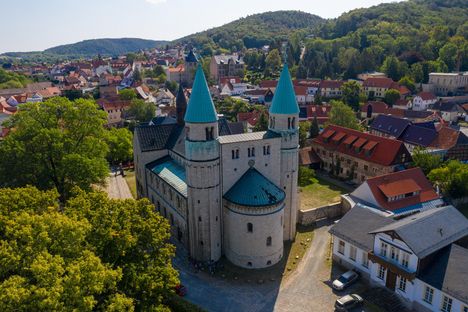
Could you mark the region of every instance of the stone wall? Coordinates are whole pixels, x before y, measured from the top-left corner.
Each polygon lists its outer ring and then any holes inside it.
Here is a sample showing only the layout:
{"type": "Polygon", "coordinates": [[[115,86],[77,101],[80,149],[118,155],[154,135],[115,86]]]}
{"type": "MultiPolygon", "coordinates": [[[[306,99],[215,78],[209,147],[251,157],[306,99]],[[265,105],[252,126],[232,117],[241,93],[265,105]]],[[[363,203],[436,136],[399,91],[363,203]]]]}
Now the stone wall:
{"type": "Polygon", "coordinates": [[[299,224],[307,226],[313,224],[317,221],[321,219],[332,219],[343,215],[344,213],[341,202],[334,203],[324,206],[306,210],[299,210],[298,219],[299,224]]]}

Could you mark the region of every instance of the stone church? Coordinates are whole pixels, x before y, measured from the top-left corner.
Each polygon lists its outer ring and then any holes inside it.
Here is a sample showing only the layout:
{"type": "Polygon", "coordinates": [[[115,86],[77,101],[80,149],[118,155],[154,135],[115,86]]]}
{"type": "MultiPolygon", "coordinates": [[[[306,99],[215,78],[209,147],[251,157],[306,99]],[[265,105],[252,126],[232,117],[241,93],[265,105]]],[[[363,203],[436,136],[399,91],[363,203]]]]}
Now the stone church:
{"type": "Polygon", "coordinates": [[[279,262],[283,256],[284,241],[293,240],[296,232],[297,205],[298,141],[299,110],[288,69],[285,64],[269,112],[269,131],[233,134],[225,118],[217,115],[201,65],[197,68],[193,88],[187,105],[183,89],[179,89],[176,106],[177,118],[156,118],[153,122],[136,127],[134,138],[134,157],[138,196],[148,198],[162,216],[168,219],[173,236],[183,244],[192,258],[198,261],[218,261],[222,255],[236,265],[246,268],[265,268],[279,262]]]}

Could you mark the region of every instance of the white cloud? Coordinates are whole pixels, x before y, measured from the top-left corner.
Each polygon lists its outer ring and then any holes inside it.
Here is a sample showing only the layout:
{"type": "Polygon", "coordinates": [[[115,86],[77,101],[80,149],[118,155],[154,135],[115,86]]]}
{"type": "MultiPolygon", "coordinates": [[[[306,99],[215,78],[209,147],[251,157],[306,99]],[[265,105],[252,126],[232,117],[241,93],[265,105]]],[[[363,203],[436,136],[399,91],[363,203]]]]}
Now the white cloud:
{"type": "Polygon", "coordinates": [[[168,0],[144,0],[147,2],[151,4],[159,4],[164,3],[168,0]]]}

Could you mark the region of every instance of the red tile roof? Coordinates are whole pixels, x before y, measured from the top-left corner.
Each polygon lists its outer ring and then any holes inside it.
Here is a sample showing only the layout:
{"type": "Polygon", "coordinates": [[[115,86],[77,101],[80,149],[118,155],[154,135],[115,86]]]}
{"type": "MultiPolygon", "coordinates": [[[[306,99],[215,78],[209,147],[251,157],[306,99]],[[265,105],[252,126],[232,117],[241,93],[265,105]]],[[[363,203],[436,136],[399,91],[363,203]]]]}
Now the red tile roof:
{"type": "Polygon", "coordinates": [[[421,92],[416,95],[422,98],[422,99],[426,101],[429,100],[435,100],[438,98],[435,95],[430,92],[421,92]]]}
{"type": "Polygon", "coordinates": [[[452,128],[445,126],[442,125],[440,129],[438,131],[436,138],[429,146],[433,148],[444,149],[449,149],[455,146],[457,142],[460,132],[452,128]]]}
{"type": "Polygon", "coordinates": [[[410,95],[411,93],[411,91],[405,86],[400,86],[398,87],[398,91],[399,91],[401,95],[410,95]]]}
{"type": "Polygon", "coordinates": [[[372,113],[375,114],[385,114],[387,110],[388,106],[386,103],[379,101],[368,101],[366,104],[361,107],[361,112],[366,113],[369,105],[372,106],[372,113]]]}
{"type": "MultiPolygon", "coordinates": [[[[251,112],[239,113],[238,112],[237,118],[238,122],[246,121],[249,124],[253,126],[255,126],[257,123],[262,113],[263,112],[256,111],[251,112]]],[[[268,118],[268,113],[266,112],[265,112],[267,120],[268,118]]]]}
{"type": "Polygon", "coordinates": [[[259,85],[260,85],[260,88],[276,88],[278,81],[276,80],[263,80],[265,81],[261,81],[259,85]]]}
{"type": "Polygon", "coordinates": [[[383,208],[391,211],[440,198],[434,190],[430,182],[429,182],[420,168],[413,168],[407,170],[396,172],[372,178],[368,178],[366,182],[379,205],[383,208]],[[398,200],[388,202],[387,196],[396,196],[412,192],[417,190],[419,194],[398,200]]]}
{"type": "Polygon", "coordinates": [[[241,83],[242,81],[243,80],[239,77],[235,77],[233,76],[231,77],[226,77],[220,78],[220,85],[224,85],[228,83],[241,83]]]}
{"type": "Polygon", "coordinates": [[[411,157],[403,142],[397,140],[381,137],[334,125],[330,125],[316,138],[312,140],[313,143],[324,147],[328,150],[335,151],[370,162],[386,166],[394,165],[402,163],[401,156],[404,152],[406,156],[405,162],[411,161],[411,157]],[[336,133],[345,133],[344,139],[337,145],[333,140],[333,136],[338,134],[336,133]],[[362,149],[356,153],[356,149],[370,143],[371,148],[366,151],[362,149]],[[351,148],[347,146],[354,142],[351,148]]]}
{"type": "Polygon", "coordinates": [[[320,83],[320,88],[325,89],[332,88],[336,88],[340,89],[344,82],[345,81],[329,80],[322,80],[320,83]]]}
{"type": "Polygon", "coordinates": [[[298,96],[298,95],[301,96],[305,96],[307,95],[307,91],[308,87],[306,86],[294,86],[295,95],[298,96]]]}
{"type": "Polygon", "coordinates": [[[312,164],[319,163],[320,159],[312,148],[312,147],[308,146],[310,147],[306,147],[299,150],[299,164],[303,166],[307,166],[312,164]]]}
{"type": "Polygon", "coordinates": [[[313,119],[316,115],[317,117],[318,118],[328,118],[328,115],[331,110],[331,105],[307,105],[307,117],[313,119]]]}
{"type": "Polygon", "coordinates": [[[399,180],[392,182],[378,185],[378,187],[384,194],[387,198],[402,195],[409,193],[417,192],[421,191],[421,187],[412,179],[402,179],[404,180],[399,180]]]}
{"type": "Polygon", "coordinates": [[[363,82],[363,87],[371,87],[384,88],[391,89],[389,88],[398,89],[399,85],[391,79],[389,78],[369,78],[363,82]]]}

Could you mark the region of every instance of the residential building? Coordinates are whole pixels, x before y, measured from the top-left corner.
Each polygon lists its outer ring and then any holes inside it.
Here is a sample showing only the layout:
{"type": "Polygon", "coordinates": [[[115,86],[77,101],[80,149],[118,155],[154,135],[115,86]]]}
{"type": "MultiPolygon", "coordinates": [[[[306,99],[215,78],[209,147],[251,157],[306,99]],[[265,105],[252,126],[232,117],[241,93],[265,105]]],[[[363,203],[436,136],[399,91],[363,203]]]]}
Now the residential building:
{"type": "Polygon", "coordinates": [[[468,307],[468,289],[466,285],[468,274],[466,267],[468,260],[467,238],[468,234],[468,221],[454,206],[449,206],[431,209],[402,218],[391,218],[375,212],[370,208],[358,204],[355,208],[351,209],[330,231],[333,241],[333,258],[336,263],[360,271],[365,279],[374,287],[385,287],[399,296],[404,304],[417,311],[442,311],[446,312],[463,311],[468,307]]]}
{"type": "Polygon", "coordinates": [[[212,56],[210,64],[210,74],[211,78],[217,82],[221,79],[225,77],[234,76],[243,76],[244,70],[244,62],[241,56],[236,54],[230,55],[218,55],[212,56]]]}
{"type": "Polygon", "coordinates": [[[371,178],[369,178],[349,194],[341,196],[345,206],[352,208],[358,203],[375,209],[383,213],[387,216],[400,216],[405,214],[412,213],[443,206],[444,202],[434,189],[420,168],[413,168],[405,170],[391,173],[371,178]]]}
{"type": "Polygon", "coordinates": [[[441,115],[443,119],[444,120],[451,123],[456,122],[458,121],[459,117],[463,117],[464,111],[460,106],[460,105],[454,102],[448,101],[449,102],[444,101],[440,101],[433,105],[431,109],[433,111],[440,112],[441,115]]]}
{"type": "Polygon", "coordinates": [[[465,93],[468,87],[468,72],[462,72],[458,73],[430,73],[428,82],[430,90],[438,95],[443,96],[451,96],[465,93]]]}
{"type": "Polygon", "coordinates": [[[344,81],[331,80],[322,80],[319,85],[319,91],[322,97],[329,98],[340,98],[342,95],[341,86],[343,85],[344,81]]]}
{"type": "Polygon", "coordinates": [[[328,117],[331,110],[331,105],[327,104],[322,104],[324,105],[308,105],[304,107],[300,107],[300,111],[299,118],[300,116],[300,121],[313,121],[315,117],[316,118],[319,125],[323,125],[328,121],[329,117],[328,117]]]}
{"type": "Polygon", "coordinates": [[[437,101],[437,97],[433,94],[430,92],[420,92],[413,98],[412,103],[412,109],[416,111],[423,111],[427,110],[430,106],[435,104],[437,101]]]}
{"type": "Polygon", "coordinates": [[[385,92],[391,89],[399,90],[399,85],[391,79],[389,78],[367,78],[363,83],[363,90],[367,97],[384,98],[385,94],[385,92]]]}
{"type": "Polygon", "coordinates": [[[136,128],[134,138],[134,157],[138,198],[146,197],[155,205],[155,209],[169,221],[172,233],[188,251],[189,256],[197,261],[218,261],[223,254],[234,264],[246,268],[262,268],[274,265],[282,259],[284,251],[284,241],[293,240],[296,232],[298,152],[298,116],[299,110],[288,69],[285,64],[269,111],[269,131],[234,134],[225,119],[217,115],[202,68],[198,67],[188,105],[183,94],[179,91],[176,103],[176,117],[173,121],[141,125],[136,128]]]}
{"type": "Polygon", "coordinates": [[[336,176],[347,179],[356,183],[360,183],[369,178],[393,172],[404,167],[404,165],[411,161],[411,156],[404,144],[400,141],[354,130],[334,125],[330,125],[316,138],[312,139],[312,147],[321,160],[321,168],[326,171],[331,173],[336,176]]]}

